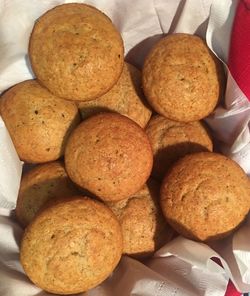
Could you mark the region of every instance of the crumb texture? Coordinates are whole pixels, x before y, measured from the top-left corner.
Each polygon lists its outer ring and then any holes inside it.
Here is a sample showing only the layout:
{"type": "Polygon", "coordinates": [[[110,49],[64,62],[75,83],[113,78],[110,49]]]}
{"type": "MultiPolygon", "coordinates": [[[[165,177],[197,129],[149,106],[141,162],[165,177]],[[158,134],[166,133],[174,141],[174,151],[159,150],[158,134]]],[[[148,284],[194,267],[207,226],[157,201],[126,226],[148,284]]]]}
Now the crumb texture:
{"type": "Polygon", "coordinates": [[[107,207],[100,203],[83,197],[76,197],[55,204],[49,207],[38,215],[34,221],[27,227],[21,245],[21,263],[26,273],[35,284],[46,291],[59,294],[70,294],[83,292],[97,285],[109,276],[118,263],[120,259],[122,251],[122,237],[120,225],[114,215],[107,207]]]}
{"type": "Polygon", "coordinates": [[[124,51],[122,38],[108,17],[96,8],[85,4],[71,3],[57,6],[47,12],[38,19],[34,26],[31,36],[29,46],[29,55],[33,71],[40,82],[56,95],[63,98],[83,101],[95,98],[107,92],[117,81],[121,74],[124,62],[123,57],[124,51]]]}
{"type": "Polygon", "coordinates": [[[180,33],[168,35],[160,40],[154,47],[146,58],[143,69],[143,90],[149,102],[156,112],[172,120],[188,122],[202,119],[212,112],[218,102],[223,86],[223,70],[219,61],[213,54],[202,39],[198,36],[180,33]]]}
{"type": "Polygon", "coordinates": [[[248,178],[238,164],[226,157],[215,153],[203,152],[186,156],[180,160],[172,168],[164,179],[161,188],[161,204],[163,212],[169,223],[180,233],[187,237],[202,240],[209,240],[221,238],[227,235],[232,231],[243,221],[249,210],[250,201],[248,178]]]}
{"type": "Polygon", "coordinates": [[[64,154],[65,145],[70,133],[80,121],[80,116],[77,107],[74,103],[57,97],[53,95],[39,84],[36,80],[27,80],[16,85],[3,94],[0,103],[0,111],[3,119],[9,132],[17,152],[21,160],[30,163],[41,163],[56,160],[64,154]]]}
{"type": "Polygon", "coordinates": [[[117,112],[133,120],[143,128],[145,127],[149,120],[151,116],[151,111],[146,102],[142,91],[141,82],[141,72],[135,67],[129,63],[125,63],[122,74],[117,82],[112,89],[102,96],[92,100],[83,102],[79,102],[78,105],[82,118],[85,119],[92,115],[100,112],[109,111],[117,112]]]}
{"type": "Polygon", "coordinates": [[[119,114],[113,113],[102,113],[91,117],[82,122],[73,132],[67,144],[65,155],[65,159],[66,169],[70,177],[75,183],[104,200],[120,200],[128,197],[140,190],[147,180],[151,172],[153,160],[152,150],[147,136],[144,130],[138,125],[128,118],[119,114]]]}
{"type": "Polygon", "coordinates": [[[173,230],[166,222],[162,214],[159,203],[159,191],[160,187],[159,183],[151,179],[143,187],[142,189],[127,199],[116,202],[109,202],[107,204],[116,215],[121,225],[123,234],[123,253],[135,257],[139,258],[151,255],[171,239],[173,234],[173,230]]]}

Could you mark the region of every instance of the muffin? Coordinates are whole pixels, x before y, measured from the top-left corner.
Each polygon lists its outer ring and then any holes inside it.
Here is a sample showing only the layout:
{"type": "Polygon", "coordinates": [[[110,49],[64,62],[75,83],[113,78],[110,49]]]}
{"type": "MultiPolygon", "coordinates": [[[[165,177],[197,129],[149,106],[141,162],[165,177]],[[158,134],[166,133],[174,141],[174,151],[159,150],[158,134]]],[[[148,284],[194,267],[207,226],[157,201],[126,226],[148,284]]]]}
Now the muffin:
{"type": "Polygon", "coordinates": [[[168,35],[157,42],[146,58],[143,68],[142,80],[144,93],[149,102],[156,112],[172,120],[184,122],[197,121],[209,115],[214,109],[219,99],[224,86],[223,79],[223,70],[222,65],[219,60],[215,57],[206,44],[200,37],[193,35],[178,33],[168,35]]]}
{"type": "Polygon", "coordinates": [[[115,113],[103,113],[93,116],[85,120],[74,130],[69,139],[66,147],[65,156],[65,163],[67,172],[70,178],[78,185],[94,194],[104,201],[111,201],[120,200],[128,197],[140,190],[147,180],[151,172],[153,159],[152,150],[147,135],[141,127],[125,116],[115,113]]]}
{"type": "Polygon", "coordinates": [[[63,163],[58,161],[39,165],[35,167],[29,171],[22,177],[16,206],[16,216],[21,225],[25,227],[30,223],[39,210],[44,204],[48,200],[60,197],[68,197],[73,196],[79,193],[77,189],[73,183],[68,177],[64,167],[63,163]]]}
{"type": "Polygon", "coordinates": [[[154,158],[152,174],[155,178],[161,180],[171,165],[179,159],[187,154],[205,151],[213,151],[213,146],[212,141],[205,126],[201,122],[197,121],[188,123],[173,121],[159,115],[156,115],[152,117],[147,126],[146,131],[153,150],[154,158]]]}
{"type": "Polygon", "coordinates": [[[151,178],[143,187],[142,189],[127,199],[115,202],[107,202],[107,204],[117,217],[121,225],[123,234],[123,253],[135,257],[140,258],[151,255],[171,239],[173,234],[173,230],[166,222],[162,214],[159,204],[159,191],[160,187],[158,183],[151,178]]]}
{"type": "Polygon", "coordinates": [[[25,231],[22,239],[20,251],[20,260],[26,274],[35,285],[48,292],[58,294],[72,294],[86,291],[96,286],[107,278],[119,262],[122,252],[122,234],[120,225],[111,210],[99,202],[80,196],[76,197],[57,201],[39,213],[25,231]]]}
{"type": "Polygon", "coordinates": [[[167,174],[162,183],[161,190],[161,207],[166,218],[170,225],[179,233],[189,238],[204,241],[219,239],[224,237],[229,234],[240,225],[248,213],[250,202],[250,190],[247,176],[238,164],[232,160],[222,155],[209,152],[201,152],[186,156],[178,161],[170,170],[167,174]]]}
{"type": "Polygon", "coordinates": [[[65,144],[70,133],[80,121],[80,116],[76,105],[72,102],[61,99],[53,95],[44,88],[38,84],[37,80],[30,80],[19,83],[5,92],[0,100],[0,108],[2,117],[9,132],[17,152],[21,160],[30,163],[42,163],[52,161],[58,159],[64,154],[65,144]]]}
{"type": "Polygon", "coordinates": [[[122,74],[117,82],[113,88],[104,95],[96,99],[90,101],[80,102],[78,104],[82,118],[85,119],[92,115],[97,113],[101,111],[110,111],[117,112],[123,115],[128,117],[133,120],[143,128],[145,127],[151,116],[151,110],[145,104],[141,87],[141,74],[139,70],[129,63],[125,63],[122,74]]]}
{"type": "Polygon", "coordinates": [[[78,3],[67,3],[56,7],[48,11],[36,21],[30,38],[29,49],[29,57],[33,71],[40,83],[50,90],[53,94],[66,99],[83,101],[92,99],[100,96],[107,92],[117,81],[121,74],[124,62],[123,58],[124,54],[123,40],[109,18],[99,10],[89,5],[78,3]]]}

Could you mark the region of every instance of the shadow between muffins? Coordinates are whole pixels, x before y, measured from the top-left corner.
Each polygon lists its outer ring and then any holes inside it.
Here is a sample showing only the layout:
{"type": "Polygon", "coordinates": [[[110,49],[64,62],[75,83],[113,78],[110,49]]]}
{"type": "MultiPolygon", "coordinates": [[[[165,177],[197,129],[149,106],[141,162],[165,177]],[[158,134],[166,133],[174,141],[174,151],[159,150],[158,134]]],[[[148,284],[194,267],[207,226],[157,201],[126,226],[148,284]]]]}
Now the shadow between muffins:
{"type": "MultiPolygon", "coordinates": [[[[145,263],[153,256],[156,251],[157,251],[166,244],[173,238],[174,231],[170,225],[169,225],[164,217],[159,203],[160,197],[160,183],[154,179],[150,178],[147,182],[147,187],[149,191],[153,205],[151,209],[154,219],[154,230],[151,239],[153,243],[154,247],[150,250],[145,250],[141,252],[137,252],[128,254],[122,254],[145,263]]],[[[149,217],[143,216],[143,219],[140,221],[143,223],[149,217]]],[[[144,238],[143,234],[141,237],[142,241],[147,238],[147,234],[144,238]]],[[[144,199],[143,194],[140,198],[144,199]]],[[[135,195],[136,197],[136,192],[135,195]]]]}
{"type": "Polygon", "coordinates": [[[152,172],[152,176],[158,180],[159,181],[161,181],[164,177],[170,168],[181,158],[189,154],[191,154],[201,152],[208,152],[209,150],[205,147],[199,144],[192,142],[188,141],[184,141],[186,142],[179,143],[160,149],[154,157],[154,163],[152,172]]]}
{"type": "MultiPolygon", "coordinates": [[[[5,274],[9,274],[9,276],[13,279],[20,281],[21,279],[24,282],[28,283],[32,283],[31,282],[26,275],[22,272],[12,268],[6,265],[1,262],[0,263],[0,268],[1,272],[4,272],[5,274]]],[[[17,253],[18,257],[19,258],[19,253],[17,253]]],[[[19,259],[14,259],[17,261],[19,259]]]]}
{"type": "Polygon", "coordinates": [[[202,242],[207,244],[212,243],[215,241],[219,241],[226,238],[235,232],[245,221],[245,219],[238,225],[234,228],[228,231],[222,232],[215,235],[211,235],[206,238],[207,239],[202,240],[196,237],[191,230],[186,227],[181,223],[180,222],[173,219],[167,219],[167,220],[169,223],[179,234],[188,239],[190,239],[197,242],[202,242]]]}
{"type": "Polygon", "coordinates": [[[141,70],[144,62],[145,58],[148,54],[152,48],[161,38],[165,36],[165,34],[157,34],[143,40],[136,45],[132,48],[129,51],[126,55],[124,60],[132,64],[141,70]]]}
{"type": "MultiPolygon", "coordinates": [[[[156,248],[154,252],[158,251],[158,250],[173,239],[174,235],[174,229],[168,223],[164,217],[160,204],[160,182],[154,179],[159,185],[158,194],[157,193],[157,198],[152,201],[156,204],[156,205],[161,215],[158,215],[157,217],[158,221],[157,221],[155,234],[153,238],[156,245],[156,248]],[[162,225],[161,219],[165,220],[165,225],[164,229],[161,229],[161,223],[162,225]]],[[[150,192],[153,197],[154,195],[153,188],[149,183],[148,187],[150,192]]],[[[148,257],[153,255],[153,253],[149,253],[151,254],[148,254],[148,257]]]]}
{"type": "MultiPolygon", "coordinates": [[[[20,248],[21,240],[23,233],[24,230],[20,224],[19,224],[15,214],[15,210],[12,210],[10,215],[10,219],[12,224],[11,226],[14,239],[18,247],[19,248],[20,248]]],[[[7,224],[9,224],[8,222],[7,224]]],[[[1,222],[2,224],[2,221],[1,222]]]]}
{"type": "Polygon", "coordinates": [[[118,112],[113,111],[113,110],[106,107],[98,106],[92,106],[90,107],[84,107],[84,111],[80,108],[78,107],[79,110],[81,110],[80,112],[82,120],[84,120],[90,117],[100,113],[109,112],[116,113],[118,112]]]}
{"type": "MultiPolygon", "coordinates": [[[[60,151],[60,155],[63,156],[64,156],[65,149],[68,139],[70,135],[76,127],[80,124],[82,120],[81,121],[81,116],[79,110],[79,108],[77,113],[71,122],[69,127],[66,132],[62,140],[62,143],[60,151]]],[[[61,116],[63,117],[65,116],[62,112],[61,116]]]]}

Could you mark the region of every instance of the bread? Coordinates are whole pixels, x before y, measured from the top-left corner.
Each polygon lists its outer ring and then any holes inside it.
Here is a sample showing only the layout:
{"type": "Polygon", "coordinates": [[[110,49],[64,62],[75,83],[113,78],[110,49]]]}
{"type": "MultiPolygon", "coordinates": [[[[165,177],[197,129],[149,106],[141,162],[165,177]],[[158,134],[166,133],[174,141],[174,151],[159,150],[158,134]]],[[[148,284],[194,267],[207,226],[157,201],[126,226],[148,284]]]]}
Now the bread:
{"type": "Polygon", "coordinates": [[[152,150],[146,134],[142,128],[130,119],[117,113],[103,113],[93,116],[85,120],[73,131],[68,141],[65,153],[65,163],[67,172],[70,178],[78,185],[94,194],[104,201],[120,200],[129,197],[140,189],[146,182],[151,172],[153,159],[152,150]]]}
{"type": "Polygon", "coordinates": [[[214,109],[219,100],[224,85],[223,80],[224,76],[222,66],[219,60],[215,57],[206,44],[200,37],[193,35],[180,33],[170,34],[160,40],[152,49],[146,59],[143,68],[142,80],[143,84],[143,89],[147,99],[156,112],[172,120],[184,122],[197,121],[209,115],[214,109]]]}
{"type": "Polygon", "coordinates": [[[38,84],[37,80],[27,80],[14,86],[4,93],[0,101],[0,106],[1,114],[19,156],[24,161],[30,163],[42,163],[52,161],[58,159],[64,154],[65,144],[70,133],[76,126],[80,122],[80,118],[77,107],[75,103],[63,100],[53,95],[44,88],[38,84]]]}
{"type": "Polygon", "coordinates": [[[142,258],[151,255],[171,239],[173,234],[173,230],[166,222],[162,214],[159,204],[159,191],[160,187],[159,183],[151,179],[143,187],[143,188],[127,199],[115,202],[108,202],[107,204],[117,217],[121,225],[123,234],[123,253],[138,258],[142,258]]]}
{"type": "Polygon", "coordinates": [[[85,119],[94,114],[98,113],[102,111],[110,111],[117,112],[133,120],[137,123],[143,128],[145,127],[149,120],[151,116],[151,111],[145,103],[141,87],[141,74],[139,70],[129,63],[125,63],[122,74],[117,82],[112,89],[102,96],[96,99],[90,101],[80,102],[79,101],[78,105],[82,118],[85,119]]]}
{"type": "Polygon", "coordinates": [[[213,151],[213,144],[209,134],[203,123],[197,121],[185,123],[170,120],[160,115],[156,115],[152,117],[147,126],[146,131],[153,150],[154,158],[152,174],[156,179],[162,180],[168,169],[180,158],[187,154],[204,151],[213,151]]]}
{"type": "Polygon", "coordinates": [[[177,232],[189,238],[204,241],[219,239],[225,237],[238,227],[249,212],[250,200],[250,190],[247,176],[238,164],[232,160],[220,154],[208,152],[201,152],[186,156],[178,161],[170,170],[167,174],[162,183],[161,190],[161,205],[163,212],[169,223],[177,232]]]}
{"type": "Polygon", "coordinates": [[[124,61],[123,60],[124,51],[122,38],[108,17],[103,13],[92,6],[80,3],[67,3],[56,7],[48,11],[37,20],[35,24],[30,38],[29,49],[29,56],[32,68],[38,80],[55,95],[71,100],[79,100],[83,101],[92,99],[102,95],[108,91],[117,81],[122,71],[124,61]]]}
{"type": "Polygon", "coordinates": [[[40,212],[26,229],[22,239],[20,251],[20,260],[25,272],[32,282],[39,287],[48,292],[58,294],[72,294],[86,291],[96,286],[107,278],[119,262],[122,252],[122,237],[121,228],[114,214],[105,206],[99,202],[90,199],[85,197],[77,196],[73,198],[63,199],[54,203],[40,212]]]}
{"type": "Polygon", "coordinates": [[[79,193],[77,189],[67,175],[63,163],[58,161],[42,164],[35,167],[29,171],[22,177],[16,206],[16,216],[21,225],[25,227],[30,223],[39,210],[48,200],[61,197],[68,197],[73,196],[79,193]]]}

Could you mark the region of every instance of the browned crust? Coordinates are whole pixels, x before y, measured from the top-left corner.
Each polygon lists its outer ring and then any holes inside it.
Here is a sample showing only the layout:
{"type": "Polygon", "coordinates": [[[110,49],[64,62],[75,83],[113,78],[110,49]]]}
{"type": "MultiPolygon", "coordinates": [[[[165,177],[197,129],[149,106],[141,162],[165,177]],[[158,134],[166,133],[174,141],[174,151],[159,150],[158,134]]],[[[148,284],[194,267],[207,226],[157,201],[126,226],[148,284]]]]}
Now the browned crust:
{"type": "Polygon", "coordinates": [[[235,230],[249,212],[250,198],[250,194],[248,180],[247,176],[238,164],[232,160],[222,155],[209,152],[202,152],[186,156],[178,161],[170,170],[162,182],[161,191],[161,206],[164,214],[171,226],[177,231],[183,235],[190,238],[204,241],[218,239],[223,237],[235,230]]]}
{"type": "Polygon", "coordinates": [[[142,79],[144,92],[151,106],[160,114],[170,119],[178,121],[188,122],[202,119],[211,113],[214,109],[219,100],[223,86],[223,78],[224,76],[222,66],[220,62],[209,49],[204,41],[197,36],[183,33],[178,33],[174,34],[170,34],[163,38],[155,45],[146,58],[143,68],[142,79]]]}
{"type": "Polygon", "coordinates": [[[123,234],[123,253],[138,258],[143,258],[151,255],[171,239],[173,235],[173,230],[166,222],[162,214],[159,202],[159,194],[160,184],[152,179],[149,179],[142,189],[137,192],[127,199],[116,202],[110,202],[106,203],[116,215],[121,225],[123,234]]]}
{"type": "Polygon", "coordinates": [[[79,193],[77,189],[68,177],[62,162],[57,161],[49,163],[42,164],[35,167],[22,176],[15,212],[18,220],[22,226],[26,227],[31,221],[35,216],[39,210],[48,200],[60,197],[68,197],[73,196],[79,193]]]}
{"type": "Polygon", "coordinates": [[[146,182],[151,172],[153,160],[152,151],[148,138],[143,129],[133,121],[124,116],[114,113],[102,113],[93,116],[82,122],[73,132],[67,144],[65,155],[65,161],[66,169],[71,179],[77,184],[93,193],[104,200],[119,200],[128,197],[138,191],[146,182]]]}
{"type": "Polygon", "coordinates": [[[99,202],[81,196],[77,196],[73,198],[58,201],[41,211],[26,229],[22,240],[20,252],[20,258],[23,268],[30,279],[39,287],[49,292],[57,294],[72,294],[86,291],[96,286],[107,278],[117,265],[120,259],[122,251],[122,235],[120,226],[112,211],[99,202]]]}
{"type": "Polygon", "coordinates": [[[141,72],[135,67],[129,63],[125,63],[123,68],[123,72],[118,81],[107,93],[102,96],[92,100],[83,102],[79,102],[78,105],[82,118],[85,119],[95,114],[106,111],[117,112],[131,119],[144,128],[148,122],[150,118],[152,113],[145,100],[144,96],[142,92],[141,79],[141,72]]]}
{"type": "Polygon", "coordinates": [[[41,84],[48,88],[51,92],[60,97],[72,100],[79,100],[83,101],[92,99],[104,94],[116,83],[122,73],[124,52],[123,41],[120,34],[106,15],[94,7],[80,3],[71,3],[57,6],[47,12],[39,18],[35,24],[30,38],[29,49],[29,55],[33,71],[41,84]]]}
{"type": "Polygon", "coordinates": [[[69,135],[80,121],[80,116],[76,104],[72,102],[64,100],[53,95],[39,84],[36,80],[27,80],[14,86],[2,95],[0,106],[2,117],[9,132],[17,152],[21,160],[30,163],[40,163],[52,161],[61,157],[64,153],[65,145],[69,135]]]}

